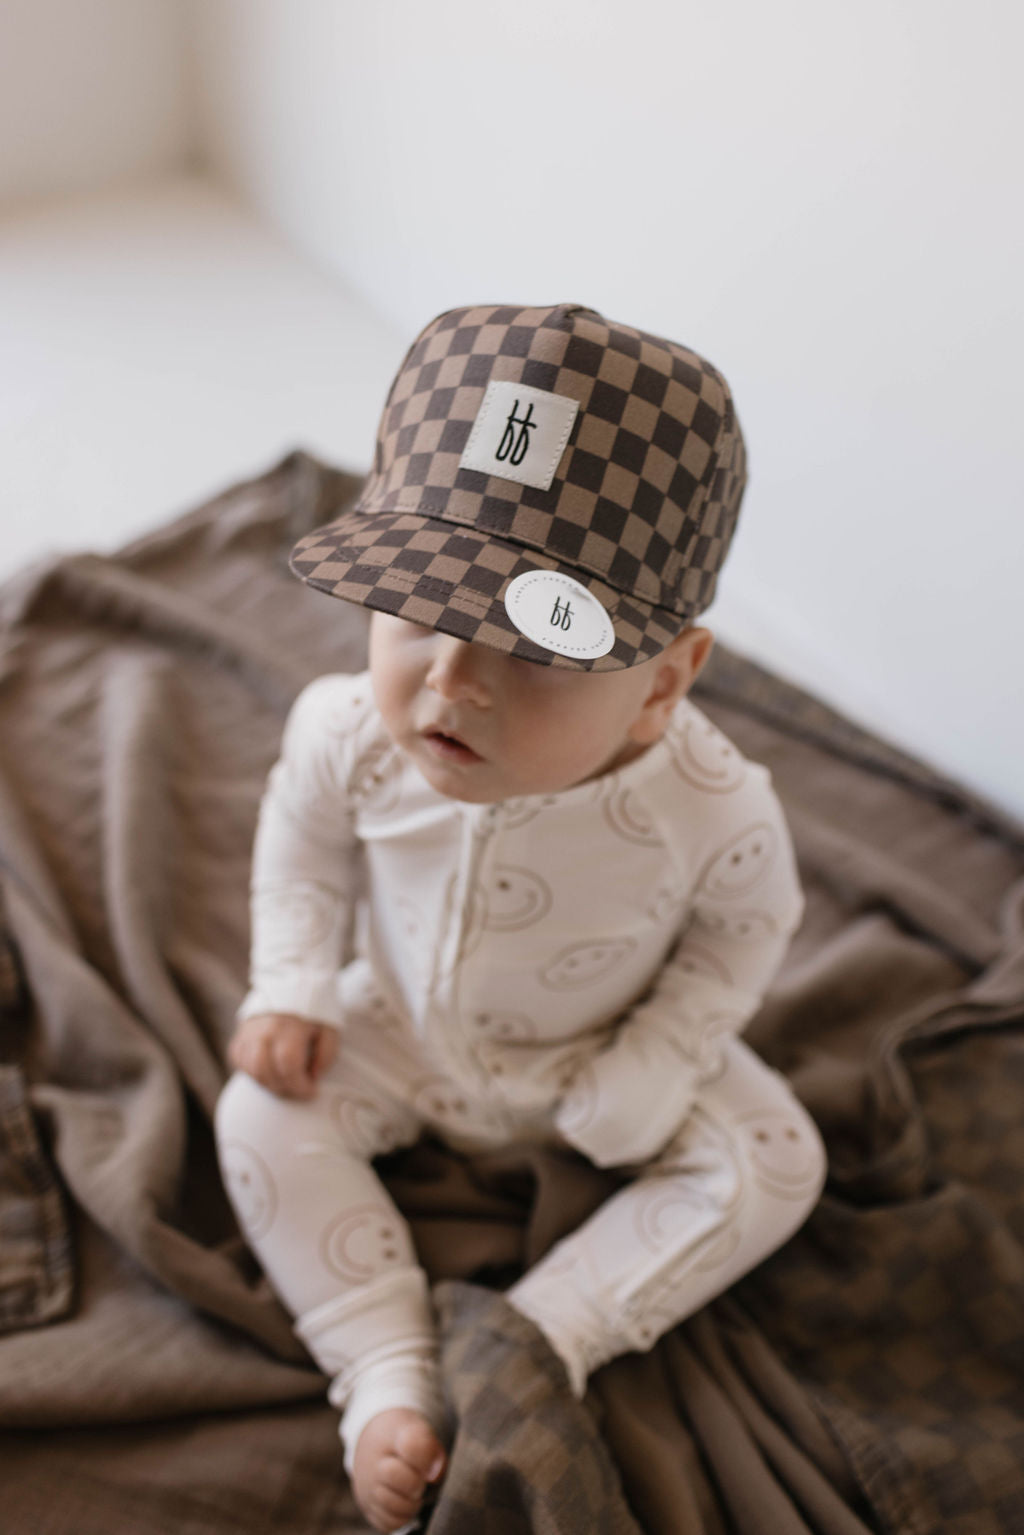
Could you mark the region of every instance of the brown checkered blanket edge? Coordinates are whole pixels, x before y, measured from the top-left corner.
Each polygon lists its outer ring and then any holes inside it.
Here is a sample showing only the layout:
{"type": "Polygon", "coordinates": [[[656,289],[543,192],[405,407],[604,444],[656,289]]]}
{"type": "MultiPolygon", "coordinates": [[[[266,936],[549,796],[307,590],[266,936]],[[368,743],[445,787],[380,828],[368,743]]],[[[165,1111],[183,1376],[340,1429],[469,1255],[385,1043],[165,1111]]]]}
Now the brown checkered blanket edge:
{"type": "MultiPolygon", "coordinates": [[[[765,1265],[646,1354],[624,1357],[598,1373],[579,1404],[541,1337],[501,1299],[501,1286],[605,1196],[604,1176],[574,1158],[533,1150],[462,1159],[429,1142],[388,1160],[385,1172],[434,1278],[454,1432],[450,1470],[429,1522],[430,1535],[727,1535],[1023,1535],[1024,1512],[1024,833],[987,805],[741,657],[718,651],[698,700],[748,754],[769,764],[792,821],[809,903],[805,922],[749,1040],[790,1079],[824,1131],[832,1164],[828,1192],[805,1229],[765,1265]]],[[[320,1379],[238,1236],[216,1174],[209,1122],[247,962],[247,871],[257,805],[290,699],[313,674],[362,665],[362,615],[303,587],[286,569],[288,549],[352,498],[356,480],[299,453],[113,556],[46,560],[0,590],[0,1460],[3,1529],[11,1535],[361,1535],[320,1379]]]]}

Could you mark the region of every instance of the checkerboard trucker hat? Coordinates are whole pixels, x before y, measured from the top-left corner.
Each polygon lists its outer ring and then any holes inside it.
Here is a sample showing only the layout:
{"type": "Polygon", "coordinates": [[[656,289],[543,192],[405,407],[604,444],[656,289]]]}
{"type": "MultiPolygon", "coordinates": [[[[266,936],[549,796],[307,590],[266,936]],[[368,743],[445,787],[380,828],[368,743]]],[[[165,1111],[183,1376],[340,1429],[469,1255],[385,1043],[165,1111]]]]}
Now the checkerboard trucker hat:
{"type": "Polygon", "coordinates": [[[620,670],[655,656],[709,603],[735,527],[746,479],[745,446],[727,383],[714,367],[687,347],[610,320],[579,304],[542,308],[490,304],[450,310],[435,318],[413,342],[393,382],[379,426],[374,466],[354,503],[335,520],[302,538],[291,553],[292,570],[313,588],[538,663],[584,670],[620,670]]]}

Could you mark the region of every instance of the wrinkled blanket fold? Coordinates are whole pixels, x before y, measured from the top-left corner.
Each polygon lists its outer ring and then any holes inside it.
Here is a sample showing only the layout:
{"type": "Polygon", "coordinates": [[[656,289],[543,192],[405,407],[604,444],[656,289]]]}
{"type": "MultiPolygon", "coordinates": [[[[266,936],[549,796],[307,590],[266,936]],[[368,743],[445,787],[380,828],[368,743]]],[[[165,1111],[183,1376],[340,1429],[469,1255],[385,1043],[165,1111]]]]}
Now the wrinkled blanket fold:
{"type": "MultiPolygon", "coordinates": [[[[832,1176],[819,1210],[786,1248],[653,1349],[606,1366],[579,1404],[540,1335],[502,1300],[502,1287],[607,1195],[609,1178],[567,1153],[529,1148],[464,1158],[428,1141],[381,1164],[434,1282],[454,1438],[449,1475],[428,1520],[432,1535],[864,1535],[1022,1535],[1024,1503],[1024,832],[994,808],[747,660],[718,646],[697,700],[748,755],[768,763],[792,826],[808,900],[805,922],[748,1038],[790,1080],[826,1135],[832,1176]]],[[[300,453],[115,554],[43,560],[0,589],[0,1453],[4,1529],[14,1535],[197,1535],[364,1532],[342,1474],[335,1422],[320,1378],[239,1236],[217,1176],[210,1122],[247,966],[249,859],[258,803],[291,699],[315,674],[364,664],[364,614],[302,586],[286,569],[289,547],[351,499],[359,480],[300,453]]]]}

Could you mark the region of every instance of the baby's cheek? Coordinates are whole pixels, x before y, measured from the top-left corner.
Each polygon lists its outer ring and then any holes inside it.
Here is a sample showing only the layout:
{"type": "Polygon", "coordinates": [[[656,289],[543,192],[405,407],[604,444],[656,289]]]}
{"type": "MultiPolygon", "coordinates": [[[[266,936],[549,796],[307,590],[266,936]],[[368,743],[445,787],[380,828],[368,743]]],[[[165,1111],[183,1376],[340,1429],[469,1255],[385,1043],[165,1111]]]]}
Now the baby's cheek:
{"type": "MultiPolygon", "coordinates": [[[[514,713],[506,718],[505,743],[509,757],[526,780],[550,784],[550,792],[558,792],[572,776],[579,761],[589,756],[591,749],[589,735],[573,711],[557,704],[545,676],[539,685],[517,699],[514,713]]],[[[549,668],[537,668],[547,673],[549,668]]]]}

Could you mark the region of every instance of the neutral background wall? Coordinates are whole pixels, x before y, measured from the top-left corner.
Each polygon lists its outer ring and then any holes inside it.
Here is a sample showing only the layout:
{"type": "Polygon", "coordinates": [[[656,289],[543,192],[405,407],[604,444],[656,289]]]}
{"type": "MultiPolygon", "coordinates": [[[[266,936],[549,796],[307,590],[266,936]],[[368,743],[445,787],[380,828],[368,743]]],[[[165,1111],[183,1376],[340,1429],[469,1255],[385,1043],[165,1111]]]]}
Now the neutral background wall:
{"type": "MultiPolygon", "coordinates": [[[[439,309],[472,300],[581,301],[704,350],[731,378],[750,446],[752,477],[739,538],[710,621],[722,635],[1024,814],[1020,577],[1024,566],[1020,438],[1023,240],[1019,193],[1024,116],[1015,74],[1024,39],[1024,14],[1013,0],[865,0],[845,7],[812,0],[726,0],[712,8],[685,0],[520,0],[513,6],[469,0],[77,0],[18,0],[0,18],[21,17],[23,58],[5,65],[0,102],[21,135],[0,194],[59,191],[196,165],[291,247],[295,276],[352,296],[380,343],[366,389],[366,417],[410,336],[439,309]],[[87,49],[85,12],[106,50],[87,49]],[[52,37],[65,80],[43,59],[52,37]]],[[[353,392],[366,375],[366,346],[338,359],[353,392]]],[[[373,444],[355,458],[339,412],[336,455],[362,468],[373,444]]],[[[253,292],[252,331],[266,328],[268,360],[279,344],[253,292]]],[[[333,449],[322,400],[315,447],[333,449]]],[[[177,454],[192,447],[178,421],[177,454]]]]}
{"type": "Polygon", "coordinates": [[[437,310],[469,300],[582,301],[705,350],[731,378],[751,448],[752,476],[743,529],[715,616],[726,631],[813,684],[825,684],[867,718],[1023,805],[1024,691],[1021,684],[1024,475],[1020,445],[1022,322],[1021,97],[1018,78],[1024,11],[1006,0],[863,0],[854,7],[809,0],[731,0],[712,6],[667,0],[519,0],[512,6],[457,0],[379,0],[372,6],[293,0],[285,33],[274,0],[198,0],[193,9],[201,59],[203,139],[214,166],[306,251],[340,274],[411,335],[437,310]]]}
{"type": "Polygon", "coordinates": [[[0,206],[78,193],[184,166],[196,153],[187,42],[189,12],[174,0],[0,0],[0,206]]]}
{"type": "MultiPolygon", "coordinates": [[[[245,475],[260,473],[298,444],[341,463],[364,464],[399,339],[366,299],[295,251],[269,221],[202,172],[189,8],[180,0],[0,0],[0,577],[59,550],[112,549],[245,475]]],[[[276,19],[288,31],[287,6],[276,19]]]]}

